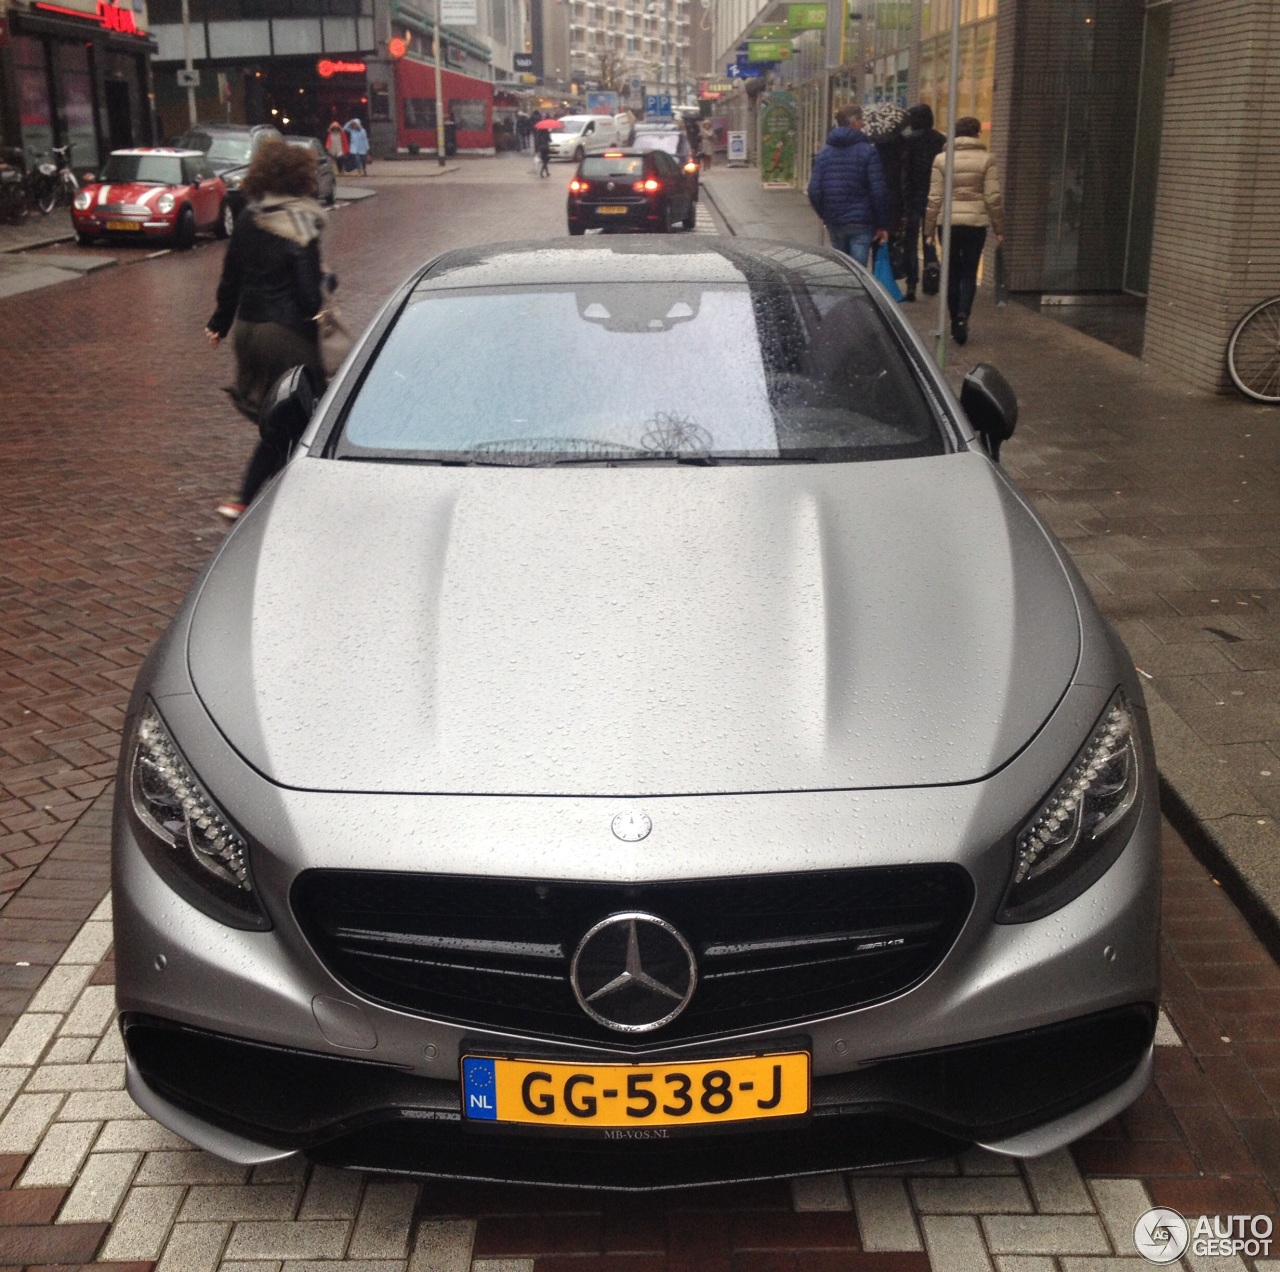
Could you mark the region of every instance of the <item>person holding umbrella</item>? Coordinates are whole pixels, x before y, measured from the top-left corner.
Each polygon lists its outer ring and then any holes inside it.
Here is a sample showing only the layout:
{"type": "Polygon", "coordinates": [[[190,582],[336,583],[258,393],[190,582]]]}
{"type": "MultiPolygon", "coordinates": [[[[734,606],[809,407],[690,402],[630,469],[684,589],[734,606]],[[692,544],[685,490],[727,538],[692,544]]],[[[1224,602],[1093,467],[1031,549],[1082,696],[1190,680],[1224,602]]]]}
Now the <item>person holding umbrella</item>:
{"type": "Polygon", "coordinates": [[[550,141],[551,133],[559,128],[559,120],[544,117],[534,127],[534,143],[539,162],[539,177],[550,177],[549,161],[550,157],[550,141]]]}

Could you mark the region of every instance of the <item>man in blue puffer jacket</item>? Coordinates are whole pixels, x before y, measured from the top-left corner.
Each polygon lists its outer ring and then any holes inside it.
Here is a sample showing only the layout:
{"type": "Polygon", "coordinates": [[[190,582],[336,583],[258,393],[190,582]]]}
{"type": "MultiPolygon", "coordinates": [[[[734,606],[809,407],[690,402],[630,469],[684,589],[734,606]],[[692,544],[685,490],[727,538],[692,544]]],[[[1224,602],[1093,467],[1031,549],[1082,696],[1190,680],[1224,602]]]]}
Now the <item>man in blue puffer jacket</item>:
{"type": "Polygon", "coordinates": [[[809,202],[828,228],[831,246],[851,256],[864,266],[868,263],[872,243],[884,243],[888,236],[889,199],[880,159],[875,148],[860,129],[863,115],[859,106],[846,106],[835,113],[836,125],[828,135],[826,144],[816,156],[808,189],[809,202]]]}

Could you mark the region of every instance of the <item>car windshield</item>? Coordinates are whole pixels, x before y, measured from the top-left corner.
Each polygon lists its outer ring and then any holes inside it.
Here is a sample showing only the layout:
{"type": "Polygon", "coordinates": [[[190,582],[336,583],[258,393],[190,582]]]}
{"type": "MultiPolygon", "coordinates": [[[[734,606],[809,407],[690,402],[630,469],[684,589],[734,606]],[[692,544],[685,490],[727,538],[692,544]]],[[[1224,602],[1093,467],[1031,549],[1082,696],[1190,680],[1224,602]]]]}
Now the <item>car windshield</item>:
{"type": "Polygon", "coordinates": [[[558,124],[557,131],[568,134],[576,134],[582,131],[586,121],[582,120],[566,119],[557,121],[558,124]]]}
{"type": "Polygon", "coordinates": [[[101,183],[137,183],[167,185],[183,184],[180,158],[170,156],[148,155],[111,154],[101,172],[100,179],[101,183]]]}
{"type": "Polygon", "coordinates": [[[939,454],[947,450],[940,427],[902,347],[857,279],[849,273],[841,286],[765,279],[733,284],[641,282],[440,290],[420,285],[388,334],[346,414],[342,433],[330,453],[341,458],[398,458],[431,462],[542,465],[566,463],[840,461],[939,454]],[[484,351],[484,375],[476,375],[476,351],[484,351]]]}
{"type": "Polygon", "coordinates": [[[226,167],[248,165],[252,156],[252,143],[249,135],[214,136],[206,133],[194,132],[184,137],[182,143],[183,147],[200,151],[206,154],[212,165],[226,167]]]}
{"type": "Polygon", "coordinates": [[[654,133],[638,134],[634,140],[634,148],[647,151],[662,150],[674,156],[678,153],[680,138],[678,134],[672,133],[654,133]]]}
{"type": "Polygon", "coordinates": [[[596,179],[611,177],[633,177],[642,176],[644,171],[644,159],[636,156],[614,156],[606,154],[602,156],[585,158],[581,165],[581,172],[584,177],[596,179]]]}

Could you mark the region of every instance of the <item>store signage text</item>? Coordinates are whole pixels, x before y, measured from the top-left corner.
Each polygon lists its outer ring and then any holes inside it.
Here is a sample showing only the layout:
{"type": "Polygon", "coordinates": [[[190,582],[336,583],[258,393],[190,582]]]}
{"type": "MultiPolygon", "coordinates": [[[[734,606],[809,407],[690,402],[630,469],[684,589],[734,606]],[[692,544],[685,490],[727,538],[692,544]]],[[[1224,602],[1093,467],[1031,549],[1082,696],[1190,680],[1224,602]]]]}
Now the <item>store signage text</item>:
{"type": "Polygon", "coordinates": [[[134,35],[145,34],[138,27],[132,10],[109,2],[109,0],[97,0],[94,12],[47,3],[36,2],[35,9],[80,18],[95,19],[106,30],[119,33],[134,35]]]}
{"type": "Polygon", "coordinates": [[[336,74],[364,74],[367,69],[366,63],[362,61],[339,61],[323,59],[317,63],[317,72],[323,78],[329,78],[336,74]]]}

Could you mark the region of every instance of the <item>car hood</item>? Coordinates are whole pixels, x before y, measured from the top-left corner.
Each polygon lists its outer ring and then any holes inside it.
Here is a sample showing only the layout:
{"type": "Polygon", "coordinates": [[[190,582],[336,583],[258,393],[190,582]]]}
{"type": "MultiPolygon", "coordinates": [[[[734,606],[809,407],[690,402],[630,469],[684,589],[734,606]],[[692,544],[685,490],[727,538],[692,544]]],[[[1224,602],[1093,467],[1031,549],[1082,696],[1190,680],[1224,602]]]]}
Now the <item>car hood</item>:
{"type": "Polygon", "coordinates": [[[1051,541],[990,463],[974,453],[933,458],[833,465],[575,468],[457,468],[299,459],[235,530],[195,601],[187,645],[194,688],[230,744],[267,778],[294,788],[374,792],[644,795],[938,785],[980,779],[1018,753],[1055,707],[1076,669],[1081,639],[1074,595],[1051,541]]]}
{"type": "Polygon", "coordinates": [[[132,182],[96,183],[88,187],[92,194],[93,200],[89,210],[105,204],[127,204],[143,206],[153,209],[158,198],[164,193],[174,193],[185,188],[181,186],[163,186],[152,183],[132,182]]]}

